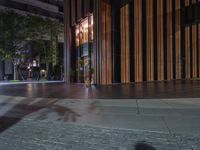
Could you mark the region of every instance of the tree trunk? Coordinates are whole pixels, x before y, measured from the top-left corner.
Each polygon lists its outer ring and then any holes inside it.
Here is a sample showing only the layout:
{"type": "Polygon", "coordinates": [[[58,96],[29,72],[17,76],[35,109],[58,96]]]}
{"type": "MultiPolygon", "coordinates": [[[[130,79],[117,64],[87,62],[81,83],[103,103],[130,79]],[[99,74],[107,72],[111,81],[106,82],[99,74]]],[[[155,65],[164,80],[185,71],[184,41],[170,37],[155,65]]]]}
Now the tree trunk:
{"type": "Polygon", "coordinates": [[[18,75],[17,66],[15,63],[13,63],[14,67],[14,80],[17,80],[18,79],[18,75]]]}
{"type": "Polygon", "coordinates": [[[17,67],[17,73],[22,77],[20,78],[24,81],[25,80],[23,75],[21,71],[21,69],[20,71],[17,67]]]}

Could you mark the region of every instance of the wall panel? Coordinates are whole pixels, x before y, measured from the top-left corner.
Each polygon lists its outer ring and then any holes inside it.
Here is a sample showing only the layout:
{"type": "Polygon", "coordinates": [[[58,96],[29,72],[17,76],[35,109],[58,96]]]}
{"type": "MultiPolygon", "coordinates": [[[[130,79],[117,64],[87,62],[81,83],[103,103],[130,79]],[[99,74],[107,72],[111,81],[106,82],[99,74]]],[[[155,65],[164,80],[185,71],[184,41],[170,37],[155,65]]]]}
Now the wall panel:
{"type": "Polygon", "coordinates": [[[82,0],[76,0],[77,4],[76,2],[77,7],[76,12],[77,16],[77,20],[83,19],[82,18],[83,14],[83,10],[82,7],[83,9],[82,4],[82,0]]]}
{"type": "Polygon", "coordinates": [[[76,21],[76,1],[74,0],[69,1],[71,2],[71,21],[72,25],[75,25],[76,21]]]}
{"type": "Polygon", "coordinates": [[[130,81],[130,43],[129,26],[129,5],[125,5],[125,6],[121,8],[120,13],[120,22],[121,38],[121,82],[124,83],[129,83],[130,81]]]}
{"type": "MultiPolygon", "coordinates": [[[[146,0],[146,5],[147,21],[147,59],[146,57],[147,61],[146,60],[147,64],[147,81],[153,81],[154,79],[154,35],[153,24],[154,26],[153,19],[153,0],[146,0]]],[[[145,63],[144,65],[146,65],[145,63]]]]}
{"type": "MultiPolygon", "coordinates": [[[[190,68],[190,60],[191,62],[190,57],[190,27],[186,27],[185,30],[185,63],[186,75],[186,79],[190,79],[191,76],[190,71],[191,71],[190,68]]],[[[188,6],[190,4],[190,0],[185,0],[185,6],[188,6]]]]}
{"type": "MultiPolygon", "coordinates": [[[[197,38],[198,42],[197,40],[198,44],[198,76],[200,79],[200,24],[198,24],[198,40],[197,38]]],[[[199,1],[200,3],[200,0],[198,0],[199,1]]]]}
{"type": "Polygon", "coordinates": [[[175,51],[176,57],[176,79],[181,79],[181,19],[180,0],[176,0],[175,3],[175,47],[176,53],[175,51]]]}
{"type": "Polygon", "coordinates": [[[158,67],[158,80],[164,80],[164,42],[163,35],[164,37],[163,28],[163,0],[157,0],[157,51],[158,67]]]}
{"type": "Polygon", "coordinates": [[[134,0],[134,47],[135,55],[134,53],[135,59],[135,80],[136,82],[143,81],[143,62],[142,53],[143,55],[142,50],[142,0],[134,0]]]}
{"type": "Polygon", "coordinates": [[[172,0],[167,0],[167,38],[166,36],[167,42],[167,46],[166,44],[167,48],[167,80],[172,80],[173,78],[173,39],[172,24],[172,0]]]}
{"type": "Polygon", "coordinates": [[[84,8],[83,11],[84,9],[84,16],[87,16],[90,11],[89,7],[90,3],[89,1],[91,0],[83,0],[83,4],[84,8]]]}
{"type": "MultiPolygon", "coordinates": [[[[197,27],[199,27],[195,24],[196,25],[192,25],[192,78],[197,78],[197,27]]],[[[196,3],[196,0],[192,0],[192,3],[196,3]]]]}
{"type": "Polygon", "coordinates": [[[198,76],[200,79],[200,23],[198,26],[198,76]]]}
{"type": "Polygon", "coordinates": [[[111,84],[112,82],[112,56],[111,39],[111,7],[108,3],[103,1],[102,4],[102,53],[102,63],[101,74],[102,72],[101,79],[101,84],[111,84]]]}

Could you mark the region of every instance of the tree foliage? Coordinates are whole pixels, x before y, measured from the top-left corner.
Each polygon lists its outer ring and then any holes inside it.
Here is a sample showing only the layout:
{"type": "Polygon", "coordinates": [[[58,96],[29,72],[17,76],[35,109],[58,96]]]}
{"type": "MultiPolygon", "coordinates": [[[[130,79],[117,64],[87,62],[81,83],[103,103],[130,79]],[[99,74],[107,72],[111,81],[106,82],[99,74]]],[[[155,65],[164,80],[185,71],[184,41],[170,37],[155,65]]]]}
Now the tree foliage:
{"type": "Polygon", "coordinates": [[[14,59],[22,57],[24,53],[24,43],[27,36],[27,32],[25,28],[25,17],[17,14],[16,13],[12,11],[7,11],[9,12],[1,12],[0,15],[0,48],[1,46],[0,55],[1,59],[10,59],[14,60],[14,59]]]}
{"type": "Polygon", "coordinates": [[[43,58],[41,62],[46,64],[48,69],[48,64],[54,62],[54,54],[56,54],[58,42],[58,36],[62,36],[63,30],[63,24],[61,23],[57,20],[50,19],[39,16],[29,15],[22,15],[17,13],[13,11],[1,11],[0,14],[0,59],[3,60],[12,60],[15,69],[19,67],[16,66],[20,66],[20,62],[22,64],[25,64],[19,60],[24,60],[29,57],[30,51],[26,48],[27,44],[34,44],[34,45],[38,51],[37,52],[39,56],[43,56],[43,58]]]}
{"type": "Polygon", "coordinates": [[[25,57],[28,54],[26,50],[26,44],[32,42],[30,41],[35,41],[36,45],[40,45],[45,52],[47,56],[46,57],[46,62],[50,62],[52,61],[52,57],[51,55],[53,50],[55,50],[53,43],[55,43],[55,39],[63,33],[63,24],[56,20],[49,19],[47,18],[43,18],[39,16],[27,15],[22,15],[18,14],[13,11],[7,11],[3,12],[0,12],[0,49],[0,55],[1,59],[12,59],[12,60],[25,57]],[[45,44],[45,40],[50,42],[50,46],[47,47],[45,44]]]}

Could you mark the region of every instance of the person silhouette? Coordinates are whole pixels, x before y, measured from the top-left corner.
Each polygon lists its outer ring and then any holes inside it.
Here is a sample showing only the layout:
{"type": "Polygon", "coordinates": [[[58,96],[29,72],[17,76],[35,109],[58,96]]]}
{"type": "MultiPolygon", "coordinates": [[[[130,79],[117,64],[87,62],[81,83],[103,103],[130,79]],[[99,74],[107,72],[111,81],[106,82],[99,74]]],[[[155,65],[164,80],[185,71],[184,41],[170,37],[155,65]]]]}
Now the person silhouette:
{"type": "Polygon", "coordinates": [[[135,150],[157,150],[155,148],[148,144],[144,142],[138,142],[135,146],[135,150]]]}

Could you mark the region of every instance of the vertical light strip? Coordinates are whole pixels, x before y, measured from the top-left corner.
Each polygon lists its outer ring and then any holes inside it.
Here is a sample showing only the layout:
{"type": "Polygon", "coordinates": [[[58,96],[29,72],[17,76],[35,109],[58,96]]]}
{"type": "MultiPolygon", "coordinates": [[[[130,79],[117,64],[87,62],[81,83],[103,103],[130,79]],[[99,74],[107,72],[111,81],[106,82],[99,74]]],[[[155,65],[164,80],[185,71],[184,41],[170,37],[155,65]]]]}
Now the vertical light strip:
{"type": "Polygon", "coordinates": [[[173,78],[173,44],[172,46],[173,42],[172,27],[172,0],[167,0],[167,80],[172,80],[173,78]]]}
{"type": "Polygon", "coordinates": [[[134,41],[135,57],[135,81],[138,82],[142,81],[143,79],[143,69],[142,52],[142,0],[134,0],[134,29],[135,27],[134,32],[134,41]]]}
{"type": "MultiPolygon", "coordinates": [[[[186,27],[185,30],[185,60],[186,74],[186,79],[192,78],[191,77],[190,72],[190,27],[186,27]]],[[[190,0],[185,0],[185,6],[189,6],[190,2],[190,0]]]]}
{"type": "Polygon", "coordinates": [[[181,21],[180,23],[181,19],[181,12],[180,7],[181,9],[180,4],[180,0],[176,0],[175,3],[175,37],[176,53],[176,79],[181,79],[181,21]]]}
{"type": "Polygon", "coordinates": [[[157,0],[157,51],[158,67],[158,80],[164,80],[164,40],[163,33],[164,35],[163,30],[163,0],[157,0]]]}
{"type": "Polygon", "coordinates": [[[146,0],[146,8],[147,12],[146,10],[147,16],[147,81],[153,81],[154,79],[154,43],[153,26],[153,0],[146,0]]]}

